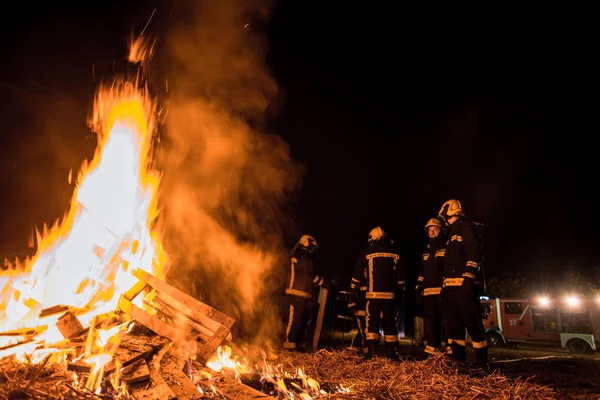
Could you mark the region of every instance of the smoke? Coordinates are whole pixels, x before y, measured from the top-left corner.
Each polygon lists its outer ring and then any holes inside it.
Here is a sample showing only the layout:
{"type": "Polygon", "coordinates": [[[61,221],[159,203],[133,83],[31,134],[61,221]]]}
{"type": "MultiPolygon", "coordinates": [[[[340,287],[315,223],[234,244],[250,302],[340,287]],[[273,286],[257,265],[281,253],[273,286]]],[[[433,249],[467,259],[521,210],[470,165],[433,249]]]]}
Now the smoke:
{"type": "Polygon", "coordinates": [[[164,206],[161,221],[166,247],[172,262],[168,278],[201,300],[235,318],[241,333],[247,341],[272,339],[279,326],[276,294],[289,250],[283,246],[282,230],[291,225],[281,210],[299,187],[302,169],[292,161],[288,146],[277,136],[259,132],[256,127],[262,126],[270,106],[277,100],[278,86],[265,65],[265,40],[252,27],[269,17],[269,2],[227,0],[223,1],[192,1],[178,4],[172,15],[172,26],[166,40],[169,95],[166,105],[166,131],[163,137],[161,160],[163,173],[161,202],[164,206]]]}

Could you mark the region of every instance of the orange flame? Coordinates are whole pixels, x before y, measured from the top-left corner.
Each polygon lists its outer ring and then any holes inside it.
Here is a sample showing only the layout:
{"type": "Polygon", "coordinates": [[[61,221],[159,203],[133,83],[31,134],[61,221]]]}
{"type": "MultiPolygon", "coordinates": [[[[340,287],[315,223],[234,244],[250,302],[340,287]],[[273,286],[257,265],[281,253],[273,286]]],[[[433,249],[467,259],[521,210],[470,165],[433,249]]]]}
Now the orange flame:
{"type": "Polygon", "coordinates": [[[94,317],[116,309],[119,297],[138,281],[130,272],[138,268],[159,277],[163,276],[166,257],[158,233],[152,229],[158,213],[157,201],[160,176],[152,167],[151,158],[153,135],[156,129],[156,105],[147,91],[135,81],[115,83],[110,87],[101,87],[97,93],[90,125],[98,137],[98,146],[92,162],[84,163],[79,173],[69,212],[61,223],[37,236],[37,254],[21,269],[14,268],[0,275],[0,332],[29,327],[48,326],[36,339],[45,340],[46,345],[62,340],[62,336],[55,326],[57,316],[40,318],[40,310],[58,305],[72,306],[82,324],[86,327],[94,317]]]}
{"type": "MultiPolygon", "coordinates": [[[[263,351],[263,362],[257,364],[252,368],[246,358],[241,358],[237,356],[232,357],[232,351],[230,347],[226,346],[220,346],[216,353],[205,365],[216,373],[227,374],[233,374],[236,380],[241,380],[241,376],[248,376],[254,374],[259,374],[261,381],[268,382],[273,385],[273,388],[286,398],[299,398],[305,400],[310,400],[330,396],[327,392],[322,389],[318,381],[308,376],[299,368],[292,372],[287,370],[282,364],[277,365],[271,364],[263,351]],[[289,380],[291,388],[286,385],[286,380],[289,380]]],[[[206,379],[210,382],[214,377],[206,373],[199,376],[192,375],[192,379],[196,382],[206,379]]],[[[340,384],[336,389],[336,393],[351,393],[349,389],[340,384]]]]}

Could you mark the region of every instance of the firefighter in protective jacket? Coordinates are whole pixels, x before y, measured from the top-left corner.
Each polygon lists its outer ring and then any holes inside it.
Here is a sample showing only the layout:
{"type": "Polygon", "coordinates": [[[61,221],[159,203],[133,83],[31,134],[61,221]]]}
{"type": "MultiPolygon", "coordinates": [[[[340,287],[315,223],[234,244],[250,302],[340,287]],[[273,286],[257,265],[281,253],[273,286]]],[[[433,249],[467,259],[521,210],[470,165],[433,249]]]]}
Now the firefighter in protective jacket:
{"type": "Polygon", "coordinates": [[[377,344],[381,341],[380,322],[383,326],[384,339],[387,357],[397,359],[398,335],[396,320],[396,302],[397,294],[403,292],[404,286],[404,266],[402,258],[393,243],[379,226],[371,230],[368,239],[369,246],[361,252],[352,278],[351,291],[357,291],[364,279],[367,289],[365,293],[366,304],[365,309],[366,313],[365,318],[366,335],[368,350],[366,356],[371,357],[376,354],[377,344]]]}
{"type": "Polygon", "coordinates": [[[483,258],[482,240],[477,226],[464,215],[461,203],[457,200],[453,199],[444,203],[439,213],[439,217],[448,227],[448,237],[444,260],[444,278],[442,299],[444,304],[444,310],[448,331],[448,341],[451,346],[453,359],[464,364],[466,359],[465,342],[465,329],[471,338],[473,347],[475,351],[475,368],[488,368],[488,351],[485,332],[481,316],[481,309],[479,295],[479,287],[482,283],[481,265],[483,258]]]}
{"type": "Polygon", "coordinates": [[[443,262],[446,245],[446,238],[442,221],[437,218],[430,218],[425,226],[426,233],[429,238],[429,242],[424,252],[416,287],[417,301],[423,303],[424,335],[427,344],[425,348],[423,357],[425,358],[430,355],[441,349],[443,327],[442,320],[442,304],[439,297],[441,292],[443,281],[443,262]]]}
{"type": "Polygon", "coordinates": [[[325,282],[324,278],[316,273],[313,261],[313,251],[318,248],[317,240],[309,235],[303,235],[293,249],[291,259],[288,285],[286,286],[284,298],[284,314],[283,318],[284,328],[284,339],[283,348],[291,350],[301,350],[305,348],[308,331],[312,317],[313,291],[317,286],[323,286],[325,282]]]}

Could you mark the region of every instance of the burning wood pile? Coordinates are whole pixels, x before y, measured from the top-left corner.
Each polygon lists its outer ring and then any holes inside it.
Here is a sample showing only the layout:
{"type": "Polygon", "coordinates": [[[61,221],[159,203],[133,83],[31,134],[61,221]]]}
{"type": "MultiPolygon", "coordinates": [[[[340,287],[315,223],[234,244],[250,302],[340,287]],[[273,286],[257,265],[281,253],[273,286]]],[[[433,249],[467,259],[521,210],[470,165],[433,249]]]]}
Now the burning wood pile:
{"type": "Polygon", "coordinates": [[[77,316],[78,310],[65,306],[56,306],[42,310],[39,316],[41,321],[54,317],[55,326],[64,338],[49,348],[34,338],[49,328],[45,324],[36,329],[25,329],[3,332],[0,335],[6,344],[0,350],[3,375],[0,379],[0,397],[12,399],[27,398],[77,398],[196,399],[218,393],[222,397],[267,398],[268,396],[232,379],[222,382],[219,389],[214,387],[214,371],[204,366],[212,359],[213,365],[220,361],[214,356],[222,343],[235,347],[231,340],[231,329],[235,322],[232,318],[182,292],[145,271],[137,270],[132,274],[140,280],[127,292],[121,296],[117,311],[96,316],[85,330],[77,316]],[[135,305],[138,296],[142,297],[144,308],[135,305]],[[192,370],[196,378],[192,382],[192,370]]]}
{"type": "MultiPolygon", "coordinates": [[[[0,397],[13,399],[30,398],[85,398],[190,399],[207,397],[205,391],[231,397],[268,397],[234,380],[220,381],[220,389],[216,389],[212,381],[214,372],[206,367],[211,358],[228,353],[218,347],[223,344],[233,348],[231,330],[235,322],[232,318],[174,288],[165,281],[168,260],[156,228],[160,173],[153,168],[152,151],[155,142],[158,110],[155,100],[147,90],[142,70],[151,53],[151,47],[141,38],[131,46],[130,60],[141,67],[134,79],[122,79],[98,89],[89,125],[99,138],[93,161],[84,163],[77,178],[70,209],[62,221],[38,234],[36,256],[22,263],[7,264],[0,272],[0,397]],[[145,327],[147,335],[139,335],[139,327],[145,327]]],[[[69,184],[74,180],[69,172],[69,184]]]]}

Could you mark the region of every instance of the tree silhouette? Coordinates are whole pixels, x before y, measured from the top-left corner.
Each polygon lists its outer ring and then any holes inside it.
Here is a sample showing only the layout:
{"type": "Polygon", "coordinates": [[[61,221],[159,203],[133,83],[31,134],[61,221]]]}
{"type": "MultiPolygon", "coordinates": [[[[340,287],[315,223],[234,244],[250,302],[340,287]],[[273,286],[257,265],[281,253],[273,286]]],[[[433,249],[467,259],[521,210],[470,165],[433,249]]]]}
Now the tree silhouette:
{"type": "Polygon", "coordinates": [[[492,297],[527,297],[527,290],[528,286],[525,278],[518,273],[513,276],[501,278],[499,277],[492,277],[487,280],[487,288],[488,294],[492,297]]]}

